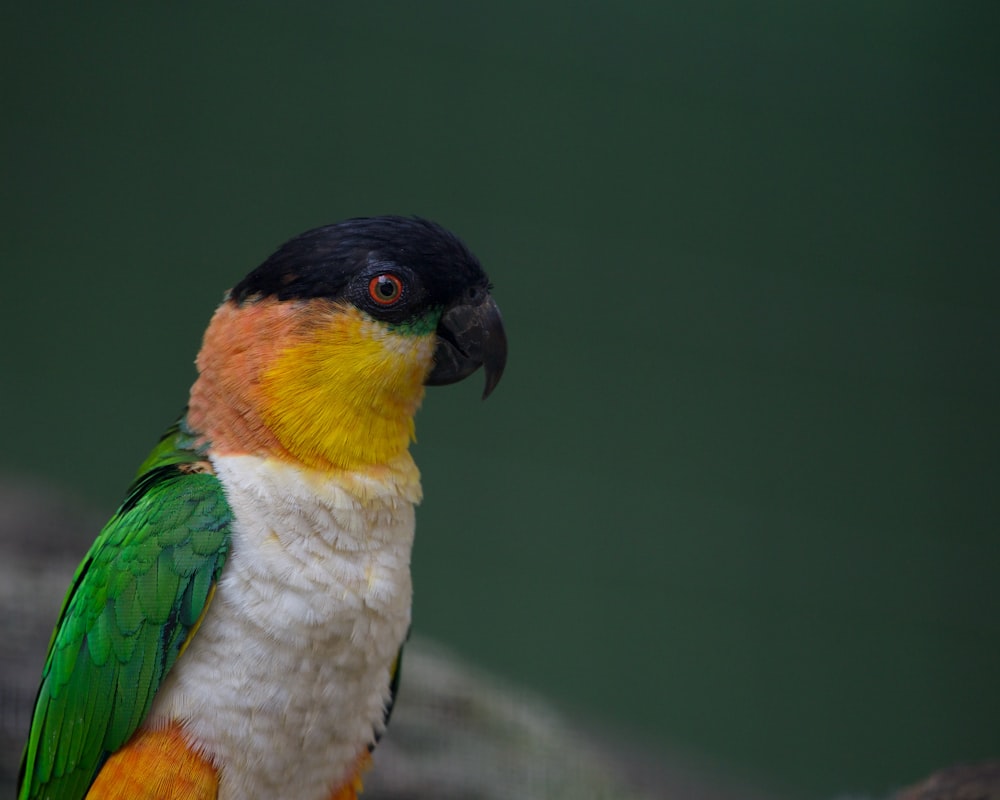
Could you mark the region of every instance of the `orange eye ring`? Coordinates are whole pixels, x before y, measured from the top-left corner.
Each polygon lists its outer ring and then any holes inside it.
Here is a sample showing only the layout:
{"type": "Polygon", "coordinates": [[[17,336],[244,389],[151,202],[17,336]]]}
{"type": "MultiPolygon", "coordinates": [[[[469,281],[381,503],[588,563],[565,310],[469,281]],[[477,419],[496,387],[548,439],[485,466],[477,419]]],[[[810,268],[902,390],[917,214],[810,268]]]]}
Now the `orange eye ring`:
{"type": "Polygon", "coordinates": [[[390,306],[397,302],[402,295],[403,285],[399,277],[391,273],[382,273],[372,278],[369,284],[369,297],[377,304],[381,306],[390,306]]]}

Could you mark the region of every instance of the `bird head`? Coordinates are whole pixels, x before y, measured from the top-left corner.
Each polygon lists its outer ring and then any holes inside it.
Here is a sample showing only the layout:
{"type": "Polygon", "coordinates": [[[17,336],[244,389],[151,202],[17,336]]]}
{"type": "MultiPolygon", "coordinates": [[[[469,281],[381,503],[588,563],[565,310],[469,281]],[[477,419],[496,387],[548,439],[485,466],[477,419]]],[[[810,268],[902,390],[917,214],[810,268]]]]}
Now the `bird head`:
{"type": "Polygon", "coordinates": [[[309,231],[291,239],[229,291],[210,324],[197,360],[199,376],[192,390],[187,423],[214,451],[272,456],[316,468],[353,470],[387,465],[406,454],[414,431],[413,419],[427,385],[442,385],[462,380],[482,366],[486,375],[484,397],[492,393],[504,369],[507,345],[502,320],[480,262],[458,238],[435,223],[416,218],[376,217],[354,219],[309,231]]]}

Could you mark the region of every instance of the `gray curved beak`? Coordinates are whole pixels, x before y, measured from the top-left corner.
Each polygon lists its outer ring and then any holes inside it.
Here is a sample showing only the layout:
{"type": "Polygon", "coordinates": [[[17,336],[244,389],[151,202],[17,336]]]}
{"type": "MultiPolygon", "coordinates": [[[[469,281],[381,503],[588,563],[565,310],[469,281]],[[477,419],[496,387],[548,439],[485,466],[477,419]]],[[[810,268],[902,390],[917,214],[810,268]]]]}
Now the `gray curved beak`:
{"type": "Polygon", "coordinates": [[[491,295],[485,292],[479,302],[457,304],[446,309],[437,327],[438,342],[434,356],[434,365],[424,382],[428,385],[446,385],[462,380],[483,365],[485,372],[485,383],[483,399],[489,396],[499,382],[505,366],[507,354],[507,340],[500,312],[491,295]]]}

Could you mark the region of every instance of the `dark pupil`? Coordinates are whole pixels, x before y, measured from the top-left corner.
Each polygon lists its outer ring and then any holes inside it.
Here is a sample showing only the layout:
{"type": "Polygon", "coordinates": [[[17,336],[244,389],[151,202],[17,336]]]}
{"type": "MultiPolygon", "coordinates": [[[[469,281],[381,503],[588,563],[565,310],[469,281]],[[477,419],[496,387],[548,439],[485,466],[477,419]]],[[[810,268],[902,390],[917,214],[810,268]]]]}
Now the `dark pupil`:
{"type": "Polygon", "coordinates": [[[385,299],[390,299],[394,297],[396,293],[396,286],[388,277],[380,277],[377,286],[377,290],[380,296],[385,299]]]}

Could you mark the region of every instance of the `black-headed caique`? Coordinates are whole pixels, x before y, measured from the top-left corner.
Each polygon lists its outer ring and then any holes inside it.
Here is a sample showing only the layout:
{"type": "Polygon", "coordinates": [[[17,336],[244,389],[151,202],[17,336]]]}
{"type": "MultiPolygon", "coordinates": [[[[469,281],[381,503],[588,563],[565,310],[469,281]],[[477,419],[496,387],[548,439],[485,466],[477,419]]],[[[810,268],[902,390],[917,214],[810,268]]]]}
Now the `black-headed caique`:
{"type": "Polygon", "coordinates": [[[298,800],[354,799],[371,750],[388,720],[411,616],[410,555],[421,482],[409,448],[425,385],[452,383],[484,365],[488,395],[504,371],[507,344],[501,319],[481,264],[460,240],[436,224],[417,218],[377,217],[351,220],[310,231],[289,241],[227,293],[205,333],[187,409],[143,463],[122,505],[100,534],[75,574],[51,642],[21,769],[19,798],[157,800],[288,798],[298,800]]]}

